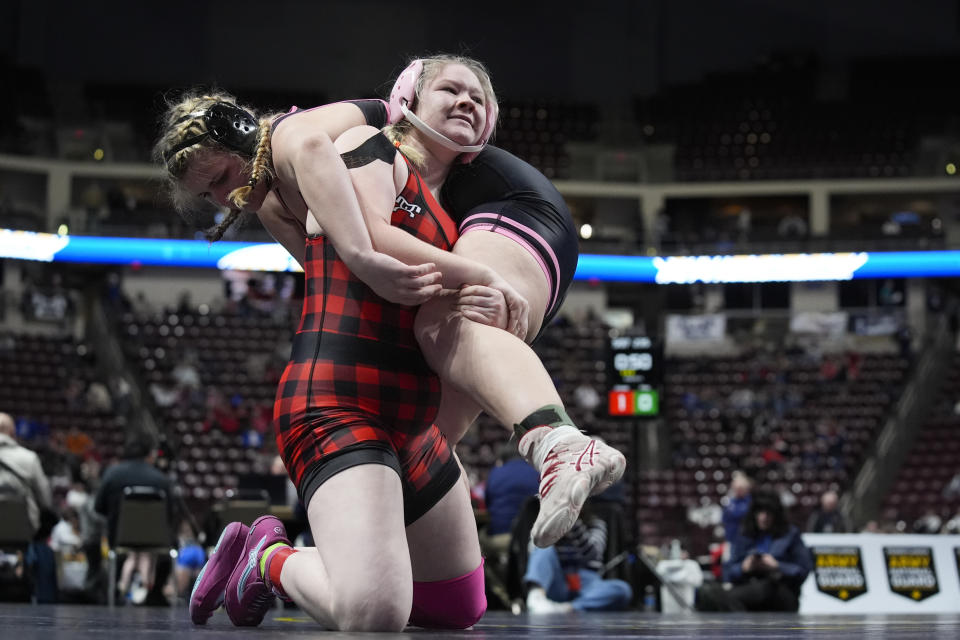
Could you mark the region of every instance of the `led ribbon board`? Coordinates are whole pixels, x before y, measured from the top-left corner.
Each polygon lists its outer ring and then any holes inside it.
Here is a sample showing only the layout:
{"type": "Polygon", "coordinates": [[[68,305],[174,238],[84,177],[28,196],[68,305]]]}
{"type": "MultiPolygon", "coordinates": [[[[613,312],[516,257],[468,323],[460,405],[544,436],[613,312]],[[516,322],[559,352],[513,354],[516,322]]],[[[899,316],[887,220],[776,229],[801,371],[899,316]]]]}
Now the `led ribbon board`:
{"type": "MultiPolygon", "coordinates": [[[[775,282],[841,280],[898,277],[960,277],[960,251],[910,251],[906,252],[872,252],[654,257],[586,254],[581,255],[575,276],[576,280],[670,284],[775,282]]],[[[197,240],[76,236],[0,229],[0,258],[77,263],[130,264],[247,270],[252,271],[300,271],[299,265],[279,244],[219,241],[215,243],[197,240]]]]}

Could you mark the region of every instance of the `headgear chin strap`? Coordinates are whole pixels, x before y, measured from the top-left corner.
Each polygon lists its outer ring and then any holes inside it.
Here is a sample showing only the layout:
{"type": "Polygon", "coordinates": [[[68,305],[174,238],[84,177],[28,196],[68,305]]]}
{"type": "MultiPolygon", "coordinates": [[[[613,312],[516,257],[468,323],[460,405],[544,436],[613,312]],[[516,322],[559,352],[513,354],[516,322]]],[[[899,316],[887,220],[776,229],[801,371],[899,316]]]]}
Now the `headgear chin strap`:
{"type": "Polygon", "coordinates": [[[258,120],[250,113],[234,104],[226,102],[217,102],[203,111],[191,113],[175,122],[174,125],[196,117],[202,117],[206,127],[206,132],[187,138],[164,153],[164,161],[168,162],[178,152],[199,142],[208,136],[228,149],[252,158],[256,151],[259,126],[258,120]]]}
{"type": "Polygon", "coordinates": [[[467,164],[483,149],[493,132],[497,120],[498,110],[496,102],[492,100],[485,100],[486,121],[483,132],[478,143],[474,145],[460,145],[432,128],[414,114],[407,106],[413,103],[416,96],[416,86],[423,72],[423,59],[413,61],[398,77],[390,94],[388,120],[389,124],[393,124],[406,117],[411,124],[434,141],[451,150],[462,153],[458,160],[467,164]]]}

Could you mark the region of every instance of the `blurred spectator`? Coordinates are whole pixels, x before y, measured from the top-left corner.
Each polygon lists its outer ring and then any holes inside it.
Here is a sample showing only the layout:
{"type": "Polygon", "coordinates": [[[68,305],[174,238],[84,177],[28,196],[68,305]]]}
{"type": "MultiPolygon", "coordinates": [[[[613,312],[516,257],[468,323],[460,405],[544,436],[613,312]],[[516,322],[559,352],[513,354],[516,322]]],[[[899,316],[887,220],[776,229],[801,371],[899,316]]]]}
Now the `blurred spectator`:
{"type": "Polygon", "coordinates": [[[809,550],[804,544],[797,528],[789,524],[779,499],[775,494],[754,492],[751,508],[744,519],[739,536],[733,546],[730,559],[724,564],[724,579],[734,585],[726,592],[719,584],[700,589],[698,608],[704,611],[779,611],[796,612],[799,607],[800,588],[812,568],[812,558],[809,550]]]}
{"type": "Polygon", "coordinates": [[[485,500],[490,519],[487,532],[491,536],[502,534],[509,534],[513,522],[527,498],[537,495],[539,487],[539,475],[535,469],[520,457],[515,443],[506,443],[501,447],[496,465],[490,471],[487,479],[485,491],[485,500]]]}
{"type": "Polygon", "coordinates": [[[898,330],[895,335],[895,338],[899,347],[899,353],[901,357],[905,358],[908,362],[912,361],[912,350],[913,334],[911,329],[908,324],[903,324],[898,330]]]}
{"type": "Polygon", "coordinates": [[[161,408],[168,408],[174,406],[177,402],[180,396],[179,392],[174,386],[157,381],[150,382],[149,390],[156,405],[161,408]]]}
{"type": "Polygon", "coordinates": [[[182,316],[187,315],[193,315],[196,311],[196,307],[192,301],[192,293],[188,290],[183,290],[180,294],[178,298],[176,309],[177,314],[182,316]]]}
{"type": "Polygon", "coordinates": [[[118,415],[126,415],[130,410],[132,406],[132,400],[131,396],[132,392],[131,386],[127,380],[121,375],[114,375],[109,381],[111,395],[114,401],[115,410],[118,415]]]}
{"type": "Polygon", "coordinates": [[[274,286],[274,279],[268,275],[260,277],[248,278],[246,292],[240,303],[240,311],[242,315],[257,315],[268,316],[273,313],[277,305],[277,298],[274,286]]]}
{"type": "Polygon", "coordinates": [[[952,535],[960,534],[960,508],[959,506],[956,512],[943,526],[942,533],[952,535]]]}
{"type": "Polygon", "coordinates": [[[940,532],[943,522],[940,516],[933,509],[928,509],[919,519],[914,522],[913,527],[913,532],[921,534],[935,534],[940,532]]]}
{"type": "Polygon", "coordinates": [[[57,558],[59,600],[70,600],[76,598],[85,591],[88,568],[88,564],[83,542],[81,521],[78,512],[69,506],[62,509],[61,520],[53,527],[49,543],[57,558]]]}
{"type": "Polygon", "coordinates": [[[86,405],[88,410],[97,413],[109,413],[113,411],[113,402],[109,391],[104,383],[97,381],[92,381],[88,387],[85,396],[86,405]]]}
{"type": "Polygon", "coordinates": [[[71,425],[65,437],[65,446],[67,451],[72,455],[81,460],[85,458],[92,450],[94,446],[94,442],[90,436],[81,430],[76,425],[71,425]]]}
{"type": "Polygon", "coordinates": [[[766,466],[774,467],[778,467],[786,461],[785,455],[789,452],[789,443],[778,433],[771,435],[770,443],[764,449],[761,456],[766,466]]]}
{"type": "Polygon", "coordinates": [[[879,523],[875,520],[871,520],[866,523],[860,533],[881,533],[881,529],[879,523]]]}
{"type": "Polygon", "coordinates": [[[812,533],[846,533],[852,530],[847,518],[838,510],[839,498],[837,492],[830,490],[821,495],[820,507],[811,513],[806,524],[806,531],[812,533]]]}
{"type": "Polygon", "coordinates": [[[52,511],[52,495],[49,480],[45,474],[39,458],[36,453],[20,445],[15,438],[15,424],[10,414],[0,413],[0,493],[11,493],[22,496],[26,500],[28,516],[35,531],[41,529],[41,511],[52,511]]]}
{"type": "Polygon", "coordinates": [[[573,391],[573,398],[576,405],[579,409],[592,414],[600,405],[602,400],[600,395],[594,386],[585,381],[581,381],[573,391]]]}
{"type": "Polygon", "coordinates": [[[847,380],[852,382],[858,380],[862,366],[862,358],[861,354],[852,350],[848,350],[845,355],[846,359],[846,376],[847,380]]]}
{"type": "Polygon", "coordinates": [[[111,272],[107,275],[104,293],[104,298],[108,308],[118,313],[129,311],[132,307],[131,302],[123,290],[122,281],[120,275],[116,272],[111,272]]]}
{"type": "Polygon", "coordinates": [[[197,355],[192,351],[186,351],[171,371],[171,376],[177,386],[179,391],[188,393],[193,390],[198,389],[201,385],[201,381],[199,373],[196,367],[197,355]]]}
{"type": "Polygon", "coordinates": [[[94,509],[94,496],[87,491],[85,476],[92,474],[99,480],[99,464],[91,457],[83,465],[81,471],[81,480],[73,483],[65,498],[66,507],[75,511],[79,524],[79,532],[86,569],[84,588],[87,596],[94,598],[101,592],[100,585],[102,581],[101,567],[102,563],[102,543],[106,522],[94,509]]]}
{"type": "Polygon", "coordinates": [[[191,586],[198,576],[206,560],[206,554],[198,539],[198,534],[188,520],[184,519],[181,523],[178,536],[178,553],[175,570],[177,593],[178,598],[189,598],[191,586]]]}
{"type": "Polygon", "coordinates": [[[25,565],[31,575],[33,590],[32,598],[39,603],[53,603],[57,601],[57,583],[55,554],[46,541],[58,518],[52,508],[52,492],[39,458],[36,453],[20,445],[15,439],[16,427],[12,417],[5,413],[0,413],[0,492],[22,496],[26,502],[28,517],[34,530],[34,539],[26,550],[25,565]]]}
{"type": "Polygon", "coordinates": [[[585,611],[614,611],[626,609],[632,598],[632,590],[629,584],[622,580],[602,578],[603,560],[607,544],[607,525],[602,519],[591,515],[587,505],[571,530],[554,545],[546,548],[534,548],[529,556],[524,581],[529,587],[526,603],[529,613],[550,613],[574,610],[585,611]]]}
{"type": "Polygon", "coordinates": [[[753,390],[748,387],[742,387],[733,391],[730,395],[728,400],[732,408],[738,411],[744,411],[752,409],[754,407],[755,397],[753,390]]]}
{"type": "Polygon", "coordinates": [[[224,433],[232,434],[238,432],[240,426],[234,403],[215,387],[209,387],[206,399],[207,414],[204,426],[204,430],[218,429],[224,433]]]}
{"type": "MultiPolygon", "coordinates": [[[[120,505],[125,487],[140,486],[152,487],[162,490],[166,493],[171,530],[176,531],[174,511],[174,486],[170,478],[155,466],[158,452],[156,440],[150,434],[141,434],[128,440],[124,447],[122,460],[106,469],[95,499],[95,510],[107,518],[107,537],[112,547],[115,543],[120,505]]],[[[130,553],[125,561],[117,584],[121,594],[125,595],[132,584],[133,575],[136,570],[145,589],[144,594],[153,588],[155,573],[155,557],[149,553],[130,553]]]]}
{"type": "Polygon", "coordinates": [[[827,383],[832,382],[838,378],[841,370],[837,363],[836,359],[830,355],[824,355],[820,365],[819,376],[820,383],[827,383]]]}
{"type": "Polygon", "coordinates": [[[723,510],[722,522],[726,541],[731,544],[737,537],[742,520],[750,508],[752,483],[748,476],[740,470],[732,472],[730,492],[723,510]]]}
{"type": "Polygon", "coordinates": [[[68,381],[63,393],[68,408],[72,411],[79,411],[85,409],[85,402],[84,393],[85,389],[83,380],[73,378],[68,381]]]}
{"type": "MultiPolygon", "coordinates": [[[[946,485],[942,491],[942,494],[945,499],[950,500],[960,496],[960,473],[956,473],[951,479],[950,482],[946,485]]],[[[960,405],[959,401],[957,405],[960,405]]]]}

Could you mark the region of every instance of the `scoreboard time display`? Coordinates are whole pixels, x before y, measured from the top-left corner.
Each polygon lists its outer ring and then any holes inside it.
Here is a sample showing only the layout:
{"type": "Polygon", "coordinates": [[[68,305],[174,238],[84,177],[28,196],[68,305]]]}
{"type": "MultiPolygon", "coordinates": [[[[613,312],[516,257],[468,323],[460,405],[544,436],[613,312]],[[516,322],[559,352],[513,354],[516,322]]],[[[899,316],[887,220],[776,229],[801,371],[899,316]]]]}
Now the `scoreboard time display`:
{"type": "Polygon", "coordinates": [[[608,360],[608,401],[609,415],[619,417],[653,417],[659,415],[659,393],[662,381],[662,344],[647,336],[614,336],[609,339],[608,360]]]}

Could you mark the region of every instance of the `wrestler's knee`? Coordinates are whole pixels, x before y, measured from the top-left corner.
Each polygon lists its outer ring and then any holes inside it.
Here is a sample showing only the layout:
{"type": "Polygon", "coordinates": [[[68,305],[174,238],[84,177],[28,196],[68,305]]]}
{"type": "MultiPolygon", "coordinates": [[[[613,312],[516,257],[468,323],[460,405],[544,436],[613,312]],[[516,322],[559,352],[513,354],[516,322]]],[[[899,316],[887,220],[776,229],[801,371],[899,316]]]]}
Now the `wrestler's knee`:
{"type": "Polygon", "coordinates": [[[480,620],[487,608],[485,592],[484,569],[482,561],[480,566],[472,572],[455,579],[436,582],[414,582],[413,608],[409,620],[412,625],[428,628],[465,629],[470,627],[480,620]]]}
{"type": "Polygon", "coordinates": [[[404,594],[379,585],[370,585],[370,589],[360,589],[346,590],[338,594],[334,608],[334,617],[337,628],[342,631],[402,631],[408,622],[410,597],[409,593],[404,594]]]}

